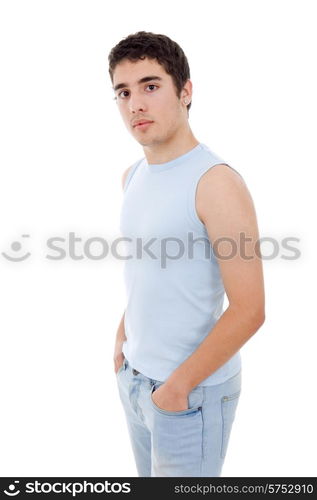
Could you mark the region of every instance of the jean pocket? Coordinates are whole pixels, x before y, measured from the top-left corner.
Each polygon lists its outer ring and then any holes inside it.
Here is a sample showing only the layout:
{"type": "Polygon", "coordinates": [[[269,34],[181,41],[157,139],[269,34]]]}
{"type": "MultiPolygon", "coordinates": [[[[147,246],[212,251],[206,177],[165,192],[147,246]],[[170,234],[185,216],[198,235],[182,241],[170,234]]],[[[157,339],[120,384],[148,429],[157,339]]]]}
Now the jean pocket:
{"type": "Polygon", "coordinates": [[[159,408],[152,399],[152,395],[156,387],[153,386],[151,392],[149,390],[151,410],[149,417],[149,426],[151,433],[151,443],[153,454],[153,466],[157,471],[157,476],[201,476],[203,441],[203,422],[201,388],[191,392],[188,397],[188,409],[180,411],[170,411],[159,408]]]}
{"type": "Polygon", "coordinates": [[[197,387],[191,391],[188,397],[189,404],[187,409],[179,411],[171,411],[163,409],[157,406],[152,397],[153,392],[159,387],[157,385],[153,385],[149,394],[150,398],[150,402],[153,409],[157,412],[163,415],[174,416],[190,415],[195,414],[201,411],[202,407],[202,393],[203,395],[202,387],[197,387]]]}
{"type": "Polygon", "coordinates": [[[236,410],[238,403],[241,390],[227,396],[223,396],[221,400],[222,427],[222,433],[221,454],[221,458],[225,458],[227,451],[230,436],[233,422],[235,417],[236,410]]]}

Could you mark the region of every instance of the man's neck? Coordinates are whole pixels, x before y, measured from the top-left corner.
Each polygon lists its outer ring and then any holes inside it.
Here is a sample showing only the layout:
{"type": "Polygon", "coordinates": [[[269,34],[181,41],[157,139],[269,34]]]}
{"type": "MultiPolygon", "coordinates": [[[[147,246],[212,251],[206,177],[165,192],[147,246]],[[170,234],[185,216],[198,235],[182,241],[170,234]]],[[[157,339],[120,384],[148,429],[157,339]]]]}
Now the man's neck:
{"type": "Polygon", "coordinates": [[[198,145],[199,141],[195,138],[191,131],[188,135],[178,137],[177,139],[174,138],[168,141],[161,143],[152,144],[149,146],[144,146],[143,148],[146,159],[149,164],[160,164],[165,163],[171,161],[188,152],[198,145]]]}

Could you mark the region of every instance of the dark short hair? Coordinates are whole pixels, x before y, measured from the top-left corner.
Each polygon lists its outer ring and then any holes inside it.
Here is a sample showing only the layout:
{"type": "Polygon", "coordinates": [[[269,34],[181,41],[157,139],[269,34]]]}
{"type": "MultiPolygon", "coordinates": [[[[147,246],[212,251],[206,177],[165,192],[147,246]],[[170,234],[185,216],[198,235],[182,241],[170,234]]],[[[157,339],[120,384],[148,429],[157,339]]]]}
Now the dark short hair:
{"type": "MultiPolygon", "coordinates": [[[[125,59],[133,61],[147,57],[150,59],[156,59],[158,63],[162,65],[167,73],[172,77],[176,90],[176,94],[180,99],[180,94],[186,82],[190,77],[190,70],[188,62],[183,50],[177,43],[165,35],[161,34],[155,34],[151,32],[140,31],[124,38],[115,46],[111,50],[108,57],[109,65],[109,75],[113,84],[113,73],[116,66],[119,62],[125,59]]],[[[191,101],[187,106],[187,111],[189,111],[191,105],[191,101]]]]}

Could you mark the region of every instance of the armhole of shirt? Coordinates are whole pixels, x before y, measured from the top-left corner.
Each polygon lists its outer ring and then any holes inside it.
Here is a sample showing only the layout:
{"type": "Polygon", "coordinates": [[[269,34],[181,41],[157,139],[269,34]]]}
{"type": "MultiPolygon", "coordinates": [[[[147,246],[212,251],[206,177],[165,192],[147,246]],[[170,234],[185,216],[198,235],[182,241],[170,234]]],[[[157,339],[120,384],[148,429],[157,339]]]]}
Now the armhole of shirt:
{"type": "Polygon", "coordinates": [[[206,226],[200,219],[197,212],[196,207],[196,195],[199,181],[204,174],[209,170],[217,165],[225,165],[229,167],[233,170],[244,180],[241,174],[227,163],[218,158],[215,162],[207,167],[202,171],[198,175],[195,179],[192,186],[190,191],[189,202],[189,209],[191,217],[194,223],[206,234],[207,234],[206,226]]]}
{"type": "Polygon", "coordinates": [[[126,192],[128,186],[138,166],[141,162],[144,159],[142,158],[141,160],[137,160],[129,169],[127,175],[125,179],[124,185],[123,192],[126,192]]]}

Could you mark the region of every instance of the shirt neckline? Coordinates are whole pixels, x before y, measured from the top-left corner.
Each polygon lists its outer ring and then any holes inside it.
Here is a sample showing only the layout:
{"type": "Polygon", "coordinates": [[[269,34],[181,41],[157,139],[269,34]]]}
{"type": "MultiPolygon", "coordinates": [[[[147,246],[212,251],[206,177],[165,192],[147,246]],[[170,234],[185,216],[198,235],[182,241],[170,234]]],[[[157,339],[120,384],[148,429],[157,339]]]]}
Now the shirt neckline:
{"type": "Polygon", "coordinates": [[[203,148],[203,144],[199,142],[196,146],[187,152],[181,155],[174,159],[164,163],[156,164],[152,164],[154,163],[149,164],[145,157],[144,159],[147,170],[152,173],[155,173],[167,170],[174,167],[181,163],[181,162],[186,161],[202,148],[203,148]]]}

